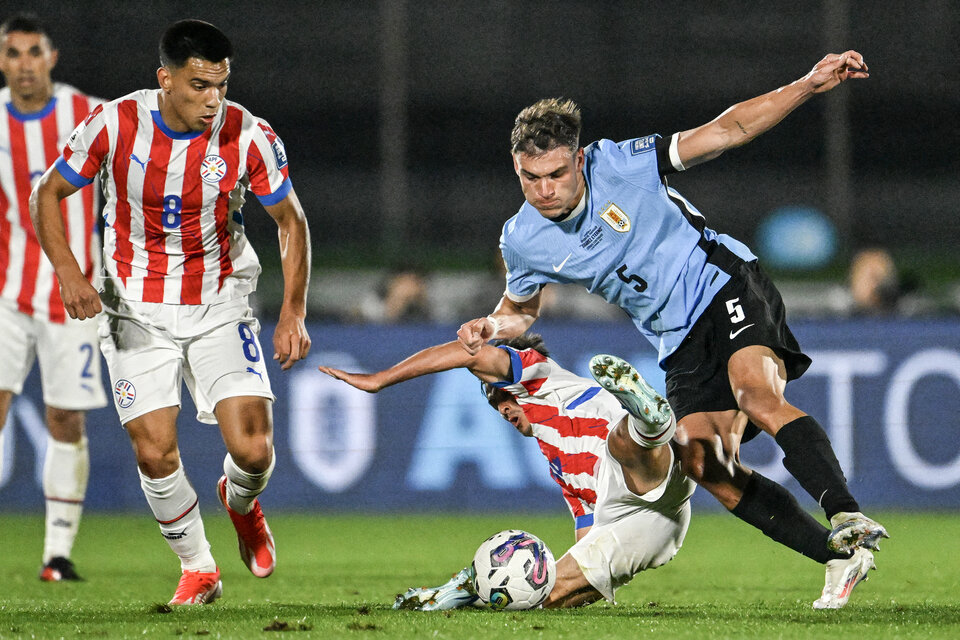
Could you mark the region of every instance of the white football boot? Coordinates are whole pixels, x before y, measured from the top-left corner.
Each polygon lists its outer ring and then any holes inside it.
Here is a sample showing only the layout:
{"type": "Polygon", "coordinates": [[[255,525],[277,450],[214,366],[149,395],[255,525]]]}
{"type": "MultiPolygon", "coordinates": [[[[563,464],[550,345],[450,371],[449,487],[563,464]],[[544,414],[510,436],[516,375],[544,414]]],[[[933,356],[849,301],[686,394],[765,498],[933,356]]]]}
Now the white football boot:
{"type": "Polygon", "coordinates": [[[872,553],[868,550],[863,548],[856,548],[849,559],[830,560],[826,564],[826,571],[825,584],[820,598],[813,602],[813,609],[839,609],[846,605],[854,588],[862,581],[866,581],[869,570],[876,569],[872,553]]]}

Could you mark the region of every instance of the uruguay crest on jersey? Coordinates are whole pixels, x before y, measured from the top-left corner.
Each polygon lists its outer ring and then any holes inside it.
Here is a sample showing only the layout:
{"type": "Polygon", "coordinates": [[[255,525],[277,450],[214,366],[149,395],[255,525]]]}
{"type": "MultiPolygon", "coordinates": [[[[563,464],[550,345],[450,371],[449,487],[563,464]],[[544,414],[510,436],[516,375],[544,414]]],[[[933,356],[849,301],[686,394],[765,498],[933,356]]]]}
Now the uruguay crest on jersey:
{"type": "Polygon", "coordinates": [[[616,204],[611,202],[601,211],[600,217],[616,231],[620,233],[625,233],[630,231],[631,227],[631,222],[628,216],[616,204]]]}

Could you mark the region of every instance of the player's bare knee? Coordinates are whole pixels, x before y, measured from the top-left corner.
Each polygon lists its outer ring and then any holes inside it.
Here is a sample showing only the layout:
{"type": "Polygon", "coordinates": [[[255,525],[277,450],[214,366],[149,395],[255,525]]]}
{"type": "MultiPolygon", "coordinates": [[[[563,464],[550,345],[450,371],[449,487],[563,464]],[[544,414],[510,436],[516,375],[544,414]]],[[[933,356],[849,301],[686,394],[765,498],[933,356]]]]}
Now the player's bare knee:
{"type": "Polygon", "coordinates": [[[233,459],[235,464],[243,471],[250,474],[260,474],[269,469],[273,460],[273,450],[272,441],[263,439],[256,441],[245,442],[242,447],[235,451],[231,449],[230,454],[233,459]]]}
{"type": "Polygon", "coordinates": [[[58,442],[75,443],[80,441],[84,434],[85,415],[83,411],[62,409],[47,406],[46,413],[48,430],[52,438],[58,442]]]}
{"type": "Polygon", "coordinates": [[[778,394],[767,388],[745,388],[738,391],[737,396],[737,401],[741,411],[746,414],[750,421],[768,433],[774,433],[779,426],[778,416],[787,405],[782,395],[778,394]]]}
{"type": "Polygon", "coordinates": [[[141,472],[149,478],[163,478],[171,475],[179,468],[181,464],[178,450],[171,451],[163,451],[149,447],[135,449],[138,466],[141,472]]]}
{"type": "Polygon", "coordinates": [[[610,452],[614,457],[618,461],[622,464],[628,464],[637,457],[638,453],[642,453],[642,448],[629,436],[625,420],[617,424],[608,434],[607,442],[610,452]]]}
{"type": "Polygon", "coordinates": [[[739,502],[742,495],[742,490],[733,484],[732,478],[728,478],[721,481],[705,481],[699,485],[706,490],[723,506],[728,510],[732,510],[739,502]]]}
{"type": "Polygon", "coordinates": [[[744,468],[737,462],[732,465],[726,464],[717,458],[714,448],[700,442],[699,446],[693,448],[693,453],[685,457],[681,455],[681,470],[729,510],[734,508],[742,495],[742,487],[746,478],[744,468]]]}
{"type": "Polygon", "coordinates": [[[697,483],[703,482],[706,472],[705,449],[703,445],[700,441],[689,441],[685,444],[677,447],[677,451],[682,472],[697,483]]]}
{"type": "Polygon", "coordinates": [[[11,391],[5,390],[0,390],[0,430],[5,423],[7,414],[12,403],[13,395],[11,391]]]}

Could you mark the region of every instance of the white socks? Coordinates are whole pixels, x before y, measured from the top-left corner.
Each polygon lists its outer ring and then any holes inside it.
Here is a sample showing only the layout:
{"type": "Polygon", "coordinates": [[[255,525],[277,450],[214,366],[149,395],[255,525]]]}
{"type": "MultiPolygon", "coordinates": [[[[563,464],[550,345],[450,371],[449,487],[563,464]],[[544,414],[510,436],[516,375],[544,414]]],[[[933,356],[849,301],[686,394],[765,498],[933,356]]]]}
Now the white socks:
{"type": "Polygon", "coordinates": [[[48,435],[42,477],[42,486],[45,497],[46,509],[46,518],[43,557],[43,565],[55,557],[69,558],[78,531],[89,474],[88,440],[84,436],[78,443],[58,442],[48,435]]]}
{"type": "Polygon", "coordinates": [[[667,443],[671,440],[676,430],[676,419],[671,411],[669,423],[665,425],[650,425],[636,418],[630,414],[627,415],[627,419],[628,431],[632,439],[640,446],[646,448],[654,448],[667,443]]]}
{"type": "Polygon", "coordinates": [[[271,450],[271,463],[265,471],[259,474],[251,474],[241,469],[234,461],[231,455],[227,453],[224,459],[223,468],[227,478],[226,489],[227,503],[232,510],[240,514],[246,514],[251,510],[253,502],[266,486],[275,466],[275,451],[271,450]]]}
{"type": "Polygon", "coordinates": [[[173,474],[163,478],[150,479],[139,470],[141,485],[150,507],[160,526],[161,533],[175,553],[180,557],[182,570],[197,570],[203,572],[212,572],[216,570],[216,564],[210,551],[210,545],[206,538],[203,523],[200,515],[197,494],[187,479],[181,465],[173,474]]]}

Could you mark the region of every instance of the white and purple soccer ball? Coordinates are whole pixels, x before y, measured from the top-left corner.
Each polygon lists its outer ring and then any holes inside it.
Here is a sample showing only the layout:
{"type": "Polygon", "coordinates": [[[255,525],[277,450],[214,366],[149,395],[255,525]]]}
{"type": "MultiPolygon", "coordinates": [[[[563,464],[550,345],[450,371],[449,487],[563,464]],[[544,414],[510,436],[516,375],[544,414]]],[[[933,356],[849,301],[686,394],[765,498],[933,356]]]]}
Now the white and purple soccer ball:
{"type": "Polygon", "coordinates": [[[545,601],[552,590],[556,580],[556,563],[552,553],[543,541],[531,534],[521,530],[504,530],[492,536],[482,543],[476,552],[473,561],[476,591],[479,597],[494,610],[519,610],[536,608],[545,601]]]}

